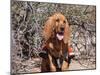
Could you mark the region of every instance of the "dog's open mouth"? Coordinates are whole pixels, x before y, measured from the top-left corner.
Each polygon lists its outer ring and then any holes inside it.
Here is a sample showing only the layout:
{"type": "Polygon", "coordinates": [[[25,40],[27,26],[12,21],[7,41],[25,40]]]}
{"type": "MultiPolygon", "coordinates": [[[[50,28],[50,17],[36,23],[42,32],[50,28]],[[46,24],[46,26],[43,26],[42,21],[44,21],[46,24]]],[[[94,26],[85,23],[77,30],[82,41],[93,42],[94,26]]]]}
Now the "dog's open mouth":
{"type": "Polygon", "coordinates": [[[56,35],[59,40],[62,40],[64,37],[64,32],[58,32],[56,35]]]}

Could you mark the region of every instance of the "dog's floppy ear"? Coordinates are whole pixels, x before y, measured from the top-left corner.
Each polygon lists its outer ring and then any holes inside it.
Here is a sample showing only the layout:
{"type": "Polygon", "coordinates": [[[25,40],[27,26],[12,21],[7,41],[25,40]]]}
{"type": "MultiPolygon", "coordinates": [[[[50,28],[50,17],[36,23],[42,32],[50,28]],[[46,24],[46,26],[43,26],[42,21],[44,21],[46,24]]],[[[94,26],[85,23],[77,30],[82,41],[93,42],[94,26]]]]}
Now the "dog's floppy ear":
{"type": "Polygon", "coordinates": [[[54,21],[52,17],[49,17],[49,18],[46,22],[44,26],[43,35],[43,37],[46,41],[51,37],[54,25],[55,22],[54,21]]]}
{"type": "Polygon", "coordinates": [[[48,53],[45,51],[43,51],[39,53],[39,56],[45,59],[48,58],[48,53]]]}
{"type": "Polygon", "coordinates": [[[69,42],[70,40],[70,28],[68,23],[66,19],[66,23],[64,33],[64,39],[63,39],[65,44],[69,42]]]}

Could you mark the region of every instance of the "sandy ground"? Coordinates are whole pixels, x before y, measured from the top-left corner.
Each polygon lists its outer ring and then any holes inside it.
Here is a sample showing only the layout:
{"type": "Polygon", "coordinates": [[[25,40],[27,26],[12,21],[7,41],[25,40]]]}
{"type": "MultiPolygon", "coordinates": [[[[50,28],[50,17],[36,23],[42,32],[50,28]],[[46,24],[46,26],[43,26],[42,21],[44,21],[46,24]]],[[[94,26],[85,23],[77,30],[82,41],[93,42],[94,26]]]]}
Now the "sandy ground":
{"type": "Polygon", "coordinates": [[[68,70],[77,70],[86,69],[88,69],[77,62],[79,61],[72,60],[71,64],[70,65],[68,70]]]}
{"type": "MultiPolygon", "coordinates": [[[[17,73],[21,73],[19,74],[24,73],[36,73],[41,72],[41,66],[40,68],[41,60],[40,58],[34,58],[32,59],[31,59],[24,61],[20,63],[19,64],[17,67],[20,66],[17,71],[17,73]]],[[[93,64],[91,68],[91,65],[90,67],[86,67],[81,64],[77,61],[76,60],[72,60],[71,64],[70,65],[68,70],[72,70],[70,71],[75,70],[82,70],[86,69],[84,70],[89,69],[95,69],[95,64],[93,64]]],[[[89,66],[89,65],[88,64],[88,66],[89,66]]],[[[16,68],[15,67],[15,69],[16,69],[16,68]]],[[[13,70],[14,70],[14,69],[13,68],[13,70]]]]}

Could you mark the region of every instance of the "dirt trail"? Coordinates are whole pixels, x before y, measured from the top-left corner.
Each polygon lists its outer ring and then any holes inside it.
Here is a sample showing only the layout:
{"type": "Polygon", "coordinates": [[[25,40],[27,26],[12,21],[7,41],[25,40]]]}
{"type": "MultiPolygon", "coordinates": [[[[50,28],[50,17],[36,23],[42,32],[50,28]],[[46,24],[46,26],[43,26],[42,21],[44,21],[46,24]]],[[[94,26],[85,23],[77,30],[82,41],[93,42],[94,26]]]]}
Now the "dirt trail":
{"type": "Polygon", "coordinates": [[[77,70],[86,69],[88,69],[77,62],[79,61],[72,60],[71,64],[70,65],[68,70],[77,70]]]}
{"type": "MultiPolygon", "coordinates": [[[[19,65],[19,69],[18,67],[16,72],[19,73],[33,73],[38,72],[36,73],[41,72],[41,66],[40,68],[41,62],[40,58],[32,58],[34,59],[30,59],[19,63],[18,64],[17,68],[19,65]]],[[[92,65],[93,67],[88,68],[83,66],[84,65],[82,65],[77,61],[76,60],[72,60],[71,64],[70,65],[68,70],[79,70],[88,69],[92,69],[96,67],[92,65]]],[[[14,70],[16,69],[12,69],[14,70]]],[[[89,66],[89,65],[88,64],[88,66],[89,66]]],[[[14,72],[15,71],[13,71],[13,72],[14,72]]]]}

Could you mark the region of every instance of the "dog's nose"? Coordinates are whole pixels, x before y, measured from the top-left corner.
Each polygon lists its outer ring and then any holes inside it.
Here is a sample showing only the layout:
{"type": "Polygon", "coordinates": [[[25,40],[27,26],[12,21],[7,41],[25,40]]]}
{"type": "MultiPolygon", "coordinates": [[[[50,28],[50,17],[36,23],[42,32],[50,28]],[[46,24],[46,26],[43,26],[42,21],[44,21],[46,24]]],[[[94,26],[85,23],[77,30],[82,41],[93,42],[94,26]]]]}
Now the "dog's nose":
{"type": "Polygon", "coordinates": [[[64,31],[64,27],[61,27],[60,30],[63,31],[64,31]]]}

